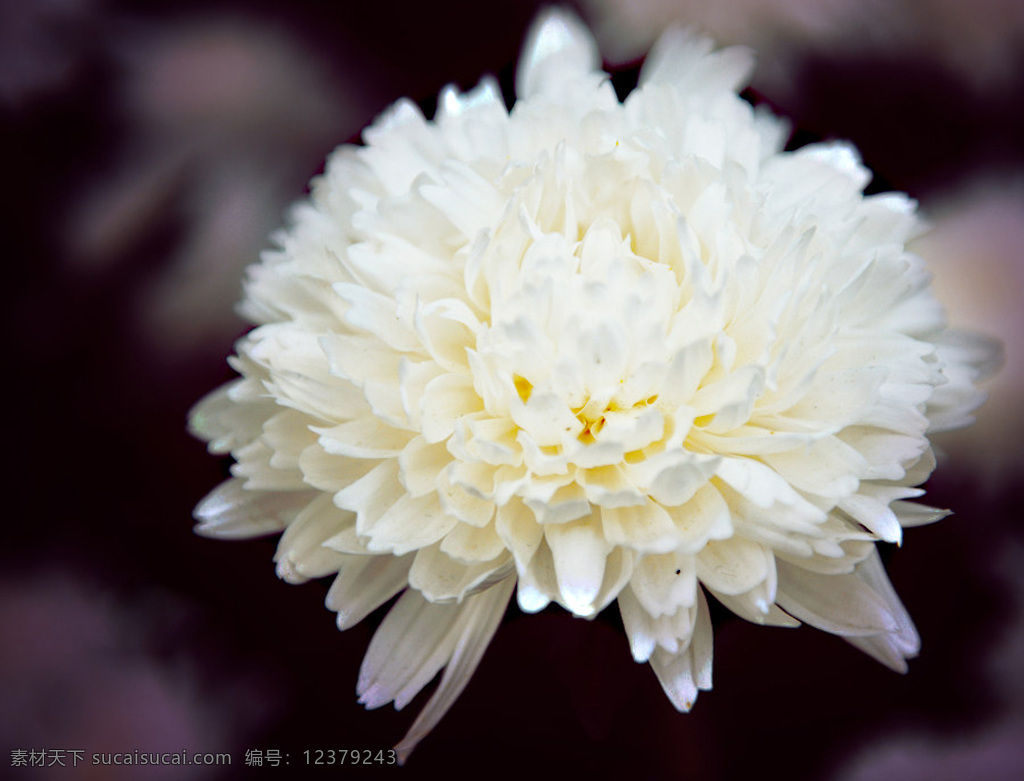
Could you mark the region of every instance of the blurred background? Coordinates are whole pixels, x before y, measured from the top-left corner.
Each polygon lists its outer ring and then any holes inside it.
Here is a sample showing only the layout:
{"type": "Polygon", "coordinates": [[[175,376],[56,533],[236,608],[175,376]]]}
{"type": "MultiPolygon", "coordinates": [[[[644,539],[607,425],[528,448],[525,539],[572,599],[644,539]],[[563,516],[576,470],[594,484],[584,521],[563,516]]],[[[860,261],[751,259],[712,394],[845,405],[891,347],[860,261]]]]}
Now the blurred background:
{"type": "MultiPolygon", "coordinates": [[[[711,779],[787,776],[791,779],[1017,779],[1024,773],[1024,540],[1019,490],[1024,422],[1018,391],[1024,378],[1024,6],[1016,0],[585,0],[574,6],[592,25],[618,85],[627,88],[648,45],[668,23],[695,24],[723,42],[756,47],[761,64],[749,96],[792,118],[794,146],[824,138],[851,138],[877,175],[871,189],[908,191],[935,225],[917,249],[928,257],[954,323],[1002,338],[1007,359],[975,428],[940,441],[946,454],[929,487],[929,502],[957,513],[934,527],[909,530],[903,548],[886,552],[891,578],[918,624],[924,649],[907,676],[895,675],[837,639],[811,630],[764,629],[716,611],[715,686],[688,716],[675,714],[647,666],[633,664],[614,609],[589,624],[553,609],[527,618],[512,609],[465,694],[404,768],[304,768],[303,750],[388,748],[401,737],[426,697],[403,711],[363,712],[353,693],[359,665],[377,617],[341,635],[323,604],[327,582],[288,588],[273,575],[273,539],[224,544],[192,534],[191,507],[227,474],[185,431],[186,411],[200,396],[231,376],[224,359],[246,326],[233,314],[240,278],[334,145],[350,140],[392,100],[407,94],[432,113],[436,94],[449,81],[468,88],[489,71],[509,87],[520,42],[538,2],[376,2],[0,0],[0,148],[3,159],[8,371],[8,508],[0,564],[0,767],[9,768],[12,750],[231,752],[232,768],[147,768],[144,777],[229,779],[259,774],[431,777],[443,772],[499,778],[560,772],[711,779]],[[289,769],[242,767],[249,749],[289,754],[289,769]]],[[[139,778],[134,768],[10,768],[11,778],[139,778]]]]}

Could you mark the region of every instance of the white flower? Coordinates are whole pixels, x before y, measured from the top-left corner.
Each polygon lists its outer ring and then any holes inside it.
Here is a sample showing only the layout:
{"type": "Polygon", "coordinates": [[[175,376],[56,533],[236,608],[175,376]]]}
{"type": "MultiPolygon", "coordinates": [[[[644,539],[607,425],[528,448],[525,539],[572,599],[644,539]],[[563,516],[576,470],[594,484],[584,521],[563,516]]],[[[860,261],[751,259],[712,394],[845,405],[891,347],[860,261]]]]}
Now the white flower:
{"type": "Polygon", "coordinates": [[[441,684],[398,749],[403,756],[434,726],[469,680],[515,589],[521,609],[533,613],[554,602],[586,618],[617,600],[635,659],[650,663],[675,707],[685,711],[711,682],[712,633],[705,592],[750,622],[788,626],[804,622],[837,634],[899,671],[919,647],[914,627],[886,578],[874,543],[900,541],[902,528],[938,519],[944,512],[909,502],[934,466],[928,432],[964,423],[980,399],[972,384],[981,343],[947,332],[921,261],[903,248],[919,228],[911,201],[901,195],[861,196],[869,176],[849,146],[832,142],[784,154],[785,126],[734,94],[751,69],[751,55],[676,31],[665,34],[648,58],[638,88],[620,105],[585,28],[565,11],[551,11],[534,27],[518,70],[516,107],[508,112],[493,79],[464,94],[447,87],[432,122],[401,100],[364,132],[365,146],[339,148],[275,250],[251,270],[242,310],[258,327],[239,342],[232,366],[243,376],[199,403],[192,426],[214,452],[234,455],[233,477],[196,508],[200,532],[222,538],[284,531],[276,556],[280,577],[293,582],[338,573],[326,600],[344,630],[402,591],[370,644],[357,685],[363,704],[403,706],[444,667],[441,684]]]}

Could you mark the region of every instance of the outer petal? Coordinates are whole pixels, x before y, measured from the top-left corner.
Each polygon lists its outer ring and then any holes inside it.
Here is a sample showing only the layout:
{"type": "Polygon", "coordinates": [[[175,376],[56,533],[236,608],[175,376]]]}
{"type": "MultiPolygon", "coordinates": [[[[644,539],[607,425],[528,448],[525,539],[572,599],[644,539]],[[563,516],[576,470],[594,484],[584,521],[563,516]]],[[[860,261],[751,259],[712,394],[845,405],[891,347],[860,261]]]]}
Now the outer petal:
{"type": "Polygon", "coordinates": [[[528,35],[517,67],[515,84],[517,97],[522,100],[560,83],[564,83],[597,70],[600,64],[600,56],[593,38],[589,31],[575,15],[563,9],[553,8],[542,13],[534,23],[528,35]]]}
{"type": "Polygon", "coordinates": [[[894,631],[872,636],[845,638],[848,642],[897,672],[903,673],[907,671],[906,660],[916,656],[920,648],[920,638],[908,613],[899,599],[886,574],[876,549],[871,555],[857,566],[856,575],[864,580],[887,604],[890,614],[895,619],[896,627],[894,631]]]}
{"type": "Polygon", "coordinates": [[[412,554],[401,557],[368,555],[347,557],[327,594],[325,605],[337,613],[338,628],[344,630],[353,626],[404,588],[408,582],[408,574],[413,558],[412,554]]]}
{"type": "Polygon", "coordinates": [[[698,598],[697,612],[691,641],[685,648],[674,654],[662,648],[657,648],[651,657],[650,663],[668,697],[677,710],[685,712],[691,710],[699,690],[711,690],[711,680],[713,637],[710,616],[705,597],[701,591],[698,598]]]}
{"type": "Polygon", "coordinates": [[[820,575],[779,560],[777,566],[779,580],[777,604],[793,616],[822,630],[845,637],[869,636],[898,631],[900,624],[898,617],[894,615],[894,606],[890,604],[863,580],[855,574],[845,575],[820,575]]]}
{"type": "Polygon", "coordinates": [[[553,524],[545,527],[545,538],[551,548],[558,585],[561,603],[573,613],[586,617],[594,614],[605,573],[606,559],[611,549],[601,530],[600,523],[592,517],[563,524],[553,524]]]}
{"type": "Polygon", "coordinates": [[[306,505],[316,497],[317,492],[311,491],[283,492],[268,492],[245,489],[243,479],[233,478],[222,483],[205,497],[194,510],[194,517],[199,522],[194,531],[204,536],[229,539],[234,538],[246,538],[276,533],[285,528],[306,505]]]}
{"type": "Polygon", "coordinates": [[[434,605],[427,602],[415,591],[406,592],[385,619],[372,640],[362,667],[357,688],[361,702],[371,709],[393,700],[397,709],[404,707],[433,677],[442,666],[446,669],[438,688],[396,749],[401,762],[442,718],[468,683],[503,616],[514,586],[514,579],[509,578],[487,590],[469,598],[460,605],[434,605]]]}

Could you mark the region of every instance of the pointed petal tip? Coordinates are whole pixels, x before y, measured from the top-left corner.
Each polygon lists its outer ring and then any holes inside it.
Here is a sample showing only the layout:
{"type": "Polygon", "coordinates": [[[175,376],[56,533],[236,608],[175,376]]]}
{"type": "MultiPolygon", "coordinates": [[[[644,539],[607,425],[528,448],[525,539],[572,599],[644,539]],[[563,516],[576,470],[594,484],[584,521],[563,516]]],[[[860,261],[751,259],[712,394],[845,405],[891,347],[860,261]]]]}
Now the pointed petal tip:
{"type": "Polygon", "coordinates": [[[277,562],[275,571],[278,578],[290,584],[297,585],[307,582],[308,578],[299,572],[295,563],[290,556],[285,556],[280,558],[277,562]]]}
{"type": "Polygon", "coordinates": [[[376,709],[391,701],[390,693],[384,690],[380,684],[374,682],[364,687],[362,680],[357,687],[358,702],[368,710],[376,709]]]}
{"type": "Polygon", "coordinates": [[[560,80],[596,70],[600,67],[601,61],[595,40],[586,26],[578,16],[568,9],[560,7],[550,7],[541,12],[534,21],[528,32],[517,67],[515,84],[517,97],[522,98],[540,91],[546,83],[554,79],[560,80]]]}

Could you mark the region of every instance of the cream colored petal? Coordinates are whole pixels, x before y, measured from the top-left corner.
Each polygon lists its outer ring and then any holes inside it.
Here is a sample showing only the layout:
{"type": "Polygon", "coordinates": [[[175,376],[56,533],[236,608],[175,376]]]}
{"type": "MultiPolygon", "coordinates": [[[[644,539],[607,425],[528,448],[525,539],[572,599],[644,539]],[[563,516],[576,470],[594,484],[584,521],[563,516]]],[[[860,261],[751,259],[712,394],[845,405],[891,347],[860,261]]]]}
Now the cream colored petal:
{"type": "Polygon", "coordinates": [[[621,546],[643,553],[666,553],[676,548],[679,543],[679,534],[671,517],[666,510],[654,501],[648,500],[644,505],[615,508],[603,507],[599,508],[602,529],[605,538],[610,544],[621,546]]]}
{"type": "Polygon", "coordinates": [[[554,559],[549,544],[543,538],[525,569],[519,569],[518,565],[517,599],[520,609],[527,613],[539,612],[554,600],[560,601],[560,588],[556,572],[554,559]]]}
{"type": "Polygon", "coordinates": [[[375,460],[352,458],[327,453],[317,441],[305,449],[299,457],[298,465],[304,482],[310,486],[333,494],[347,487],[364,476],[380,462],[375,460]]]}
{"type": "Polygon", "coordinates": [[[452,457],[443,443],[429,443],[421,436],[417,436],[408,442],[399,457],[400,477],[402,483],[411,496],[418,497],[437,490],[443,470],[452,462],[452,457]]]}
{"type": "Polygon", "coordinates": [[[696,561],[694,556],[677,552],[672,552],[658,555],[645,555],[638,560],[630,581],[631,592],[645,612],[655,618],[669,614],[673,614],[681,607],[689,607],[695,604],[697,590],[696,561]]]}
{"type": "Polygon", "coordinates": [[[418,429],[422,429],[421,410],[421,401],[427,385],[445,371],[432,360],[416,362],[403,359],[399,365],[398,372],[398,383],[404,411],[411,425],[418,429]]]}
{"type": "Polygon", "coordinates": [[[226,384],[206,396],[193,407],[189,414],[189,430],[192,435],[207,442],[209,451],[214,454],[225,454],[252,441],[261,434],[263,422],[276,411],[277,407],[272,401],[264,400],[258,403],[240,403],[234,396],[234,391],[252,381],[242,378],[226,384]]]}
{"type": "Polygon", "coordinates": [[[641,72],[641,85],[665,83],[673,85],[684,94],[711,94],[732,92],[746,84],[754,68],[754,56],[751,50],[739,46],[713,51],[714,43],[708,38],[700,36],[691,31],[672,27],[661,35],[648,55],[641,72]]]}
{"type": "Polygon", "coordinates": [[[725,539],[733,534],[732,514],[729,506],[718,489],[712,483],[701,487],[688,502],[680,506],[667,507],[667,510],[674,522],[679,533],[681,550],[691,553],[699,551],[709,539],[725,539]]]}
{"type": "Polygon", "coordinates": [[[606,508],[628,507],[645,504],[649,501],[644,493],[627,480],[625,471],[622,465],[614,464],[596,468],[581,470],[577,473],[577,479],[584,489],[587,500],[594,505],[606,508]]]}
{"type": "Polygon", "coordinates": [[[355,524],[354,514],[340,509],[334,505],[329,494],[322,494],[303,509],[285,531],[279,542],[275,556],[278,577],[292,583],[300,583],[335,572],[346,559],[346,555],[323,546],[323,542],[355,524]]]}
{"type": "Polygon", "coordinates": [[[881,539],[889,542],[900,543],[902,539],[902,529],[899,520],[890,505],[894,500],[914,497],[922,494],[923,490],[898,486],[886,486],[866,482],[861,485],[858,493],[845,498],[838,502],[837,506],[855,520],[881,539]]]}
{"type": "Polygon", "coordinates": [[[325,603],[328,609],[336,612],[338,629],[344,630],[352,627],[408,585],[408,574],[413,558],[412,554],[400,557],[369,555],[346,557],[328,592],[325,603]]]}
{"type": "Polygon", "coordinates": [[[369,539],[364,535],[359,534],[355,525],[344,529],[340,532],[324,541],[324,546],[340,553],[372,557],[378,556],[378,552],[371,550],[368,546],[369,539]]]}
{"type": "Polygon", "coordinates": [[[764,583],[750,591],[737,595],[725,595],[709,589],[710,593],[725,607],[738,616],[755,624],[761,625],[793,628],[799,626],[801,622],[784,612],[776,605],[768,601],[769,591],[764,583]]]}
{"type": "Polygon", "coordinates": [[[272,452],[269,463],[274,469],[293,472],[300,471],[299,460],[302,451],[318,438],[311,427],[316,423],[307,416],[294,410],[285,410],[270,417],[264,424],[261,439],[272,452]]]}
{"type": "Polygon", "coordinates": [[[360,389],[367,383],[382,383],[395,382],[399,375],[402,358],[401,354],[389,349],[381,340],[366,334],[346,334],[330,333],[319,338],[319,345],[326,357],[331,375],[347,381],[344,385],[350,385],[361,404],[344,418],[366,415],[367,403],[360,389]]]}
{"type": "Polygon", "coordinates": [[[534,21],[523,47],[516,71],[515,85],[517,97],[521,100],[596,70],[600,64],[600,56],[591,34],[574,14],[562,8],[552,8],[546,10],[534,21]]]}
{"type": "Polygon", "coordinates": [[[545,538],[551,549],[561,603],[574,614],[586,617],[593,615],[596,611],[597,598],[604,578],[606,562],[611,547],[604,537],[598,520],[592,516],[581,520],[545,526],[545,538]]]}
{"type": "Polygon", "coordinates": [[[454,430],[456,420],[460,417],[481,410],[482,406],[473,386],[472,380],[468,375],[450,373],[441,375],[427,383],[420,401],[420,416],[423,437],[430,443],[439,442],[448,438],[454,430]]]}
{"type": "Polygon", "coordinates": [[[575,482],[570,482],[559,487],[548,497],[542,501],[532,496],[523,497],[525,504],[532,509],[539,523],[556,525],[571,522],[590,515],[595,512],[586,497],[584,489],[575,482]]]}
{"type": "Polygon", "coordinates": [[[716,472],[719,478],[749,501],[762,508],[770,508],[774,505],[798,506],[805,505],[806,501],[795,491],[793,487],[771,468],[757,461],[747,458],[725,458],[720,463],[716,472]]]}
{"type": "Polygon", "coordinates": [[[762,583],[771,583],[770,594],[763,609],[767,610],[770,603],[774,601],[775,561],[771,548],[738,536],[724,540],[711,540],[696,556],[697,574],[701,582],[717,592],[728,595],[744,594],[762,583]]]}
{"type": "Polygon", "coordinates": [[[505,547],[513,554],[520,576],[524,575],[534,556],[545,541],[543,527],[537,522],[533,513],[517,497],[505,504],[499,507],[496,514],[494,528],[505,547]]]}
{"type": "Polygon", "coordinates": [[[865,427],[850,427],[837,434],[838,438],[855,449],[865,460],[866,468],[861,475],[863,479],[899,480],[905,476],[907,466],[916,462],[928,446],[926,438],[895,434],[884,430],[865,427]]]}
{"type": "Polygon", "coordinates": [[[868,463],[862,455],[836,437],[829,436],[818,439],[799,449],[762,456],[763,461],[799,490],[830,498],[842,498],[854,493],[859,485],[859,478],[868,474],[868,463]]]}
{"type": "Polygon", "coordinates": [[[450,556],[466,563],[487,561],[494,558],[507,549],[496,531],[494,523],[489,523],[486,527],[478,528],[465,523],[456,525],[445,537],[440,544],[441,551],[450,556]]]}
{"type": "Polygon", "coordinates": [[[418,550],[409,573],[409,585],[421,592],[432,603],[462,602],[467,595],[479,590],[482,585],[492,583],[510,573],[514,566],[511,556],[503,550],[492,560],[469,563],[458,561],[442,551],[439,543],[418,550]]]}
{"type": "Polygon", "coordinates": [[[400,352],[417,350],[421,346],[417,336],[407,324],[402,322],[398,314],[395,300],[391,297],[374,292],[357,284],[338,282],[332,286],[338,296],[351,305],[345,315],[345,321],[350,325],[360,330],[373,334],[395,350],[400,352]]]}
{"type": "Polygon", "coordinates": [[[387,459],[377,463],[372,469],[359,479],[334,494],[334,502],[338,507],[357,513],[357,524],[360,529],[364,529],[374,522],[405,493],[398,479],[398,464],[396,459],[387,459]]]}
{"type": "Polygon", "coordinates": [[[450,478],[451,467],[439,476],[436,496],[445,512],[458,520],[476,527],[485,527],[494,516],[495,508],[494,502],[476,496],[461,485],[453,483],[450,478]]]}
{"type": "Polygon", "coordinates": [[[893,501],[889,508],[895,513],[900,524],[903,528],[907,528],[930,524],[949,516],[953,512],[949,510],[936,508],[912,502],[900,501],[893,501]]]}
{"type": "Polygon", "coordinates": [[[277,469],[271,463],[275,453],[261,440],[256,440],[233,452],[237,462],[231,466],[231,473],[234,477],[244,479],[246,488],[250,490],[279,491],[303,491],[309,488],[302,479],[301,472],[296,468],[277,469]]]}
{"type": "Polygon", "coordinates": [[[245,488],[242,480],[236,478],[225,481],[207,495],[194,509],[194,516],[198,523],[194,531],[202,536],[227,539],[255,537],[279,532],[292,522],[298,513],[316,497],[316,491],[290,491],[286,492],[250,490],[245,488]]]}
{"type": "Polygon", "coordinates": [[[463,606],[431,604],[417,590],[407,589],[388,613],[372,638],[362,664],[357,683],[359,702],[371,710],[394,700],[396,708],[402,708],[420,691],[449,660],[457,639],[458,625],[463,606]]]}
{"type": "Polygon", "coordinates": [[[704,486],[717,469],[721,460],[717,457],[694,454],[680,449],[652,455],[635,464],[627,465],[625,469],[629,480],[635,484],[646,487],[649,497],[667,507],[674,507],[690,501],[699,489],[704,486]]]}
{"type": "Polygon", "coordinates": [[[825,631],[845,637],[860,637],[898,631],[899,622],[890,605],[862,579],[855,574],[829,576],[816,574],[787,562],[777,561],[778,591],[776,602],[783,609],[798,619],[825,631]]]}
{"type": "Polygon", "coordinates": [[[711,689],[713,635],[709,613],[704,595],[700,593],[698,597],[697,610],[692,637],[685,649],[673,654],[662,648],[657,648],[651,656],[650,664],[670,701],[677,710],[686,712],[691,709],[696,699],[698,691],[711,689]]]}
{"type": "Polygon", "coordinates": [[[414,436],[411,432],[391,427],[377,417],[366,417],[344,423],[331,428],[313,428],[319,436],[319,442],[326,452],[330,454],[365,459],[376,459],[397,456],[414,436]]]}
{"type": "Polygon", "coordinates": [[[367,546],[374,551],[401,555],[431,545],[444,537],[458,522],[454,517],[444,511],[436,496],[432,495],[416,498],[403,494],[382,514],[364,525],[357,521],[357,531],[368,538],[367,546]]]}
{"type": "Polygon", "coordinates": [[[690,644],[698,608],[696,604],[688,606],[681,606],[673,613],[655,617],[646,612],[633,594],[629,587],[619,593],[617,600],[634,659],[639,662],[647,662],[657,648],[675,655],[683,650],[690,644]]]}
{"type": "Polygon", "coordinates": [[[395,748],[400,762],[404,762],[414,748],[443,717],[468,684],[503,617],[515,583],[515,578],[508,578],[485,591],[471,597],[462,605],[462,619],[459,636],[454,644],[454,650],[447,664],[439,686],[403,739],[395,748]]]}
{"type": "Polygon", "coordinates": [[[475,347],[477,333],[481,326],[471,309],[462,301],[455,299],[442,299],[420,307],[416,314],[415,324],[417,332],[428,353],[438,365],[450,372],[462,372],[468,369],[468,361],[467,350],[475,347]]]}
{"type": "Polygon", "coordinates": [[[843,638],[853,645],[897,672],[903,673],[907,671],[906,660],[917,656],[920,649],[920,638],[910,616],[898,597],[887,576],[876,549],[872,554],[857,566],[856,573],[870,588],[884,600],[897,625],[895,631],[872,636],[843,638]]]}
{"type": "Polygon", "coordinates": [[[801,568],[823,575],[831,575],[848,574],[854,571],[856,566],[874,551],[876,541],[873,535],[848,531],[852,527],[848,521],[833,519],[823,526],[824,534],[833,536],[838,540],[839,550],[829,555],[794,556],[784,551],[774,551],[777,559],[789,562],[801,568]]]}
{"type": "Polygon", "coordinates": [[[604,576],[596,597],[594,601],[595,613],[600,612],[616,599],[628,583],[634,571],[637,554],[630,550],[620,547],[616,547],[608,555],[605,565],[604,576]]]}

